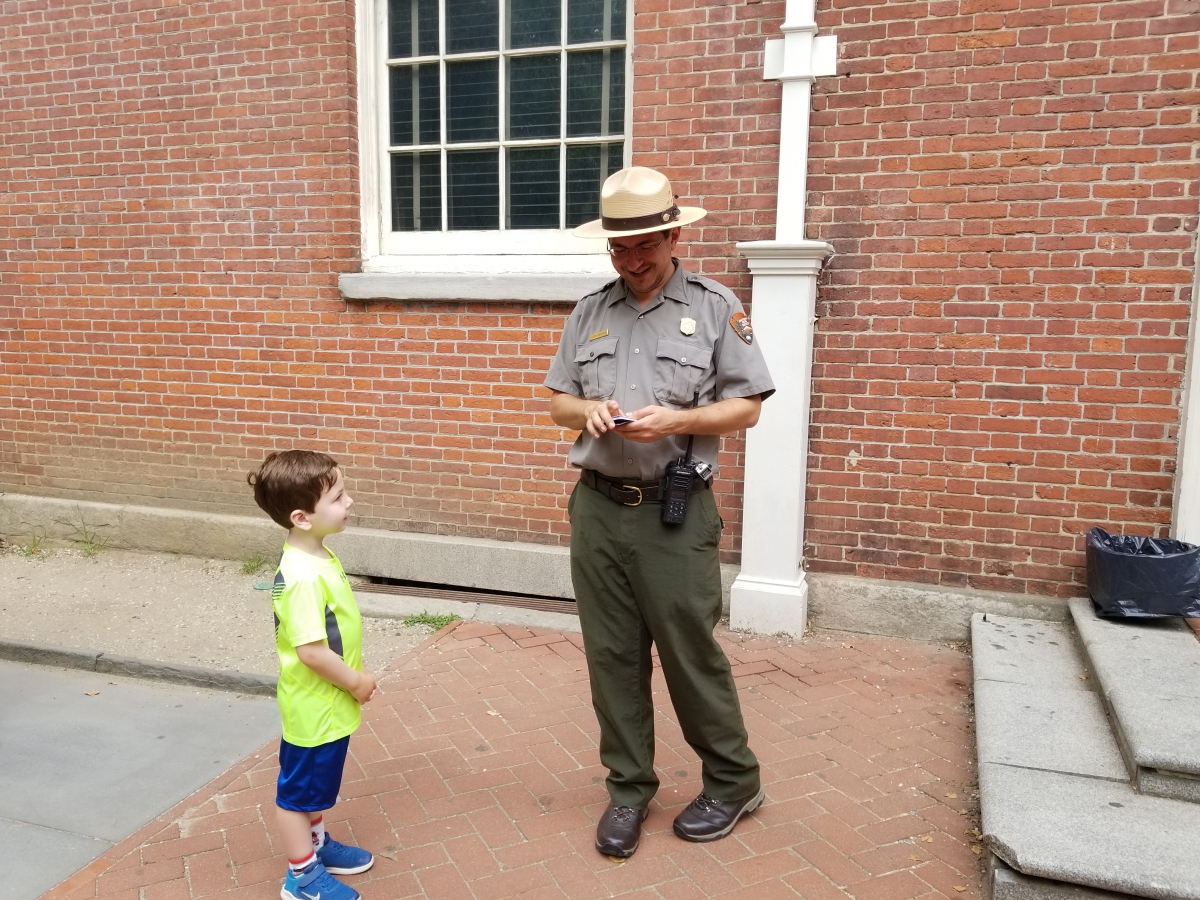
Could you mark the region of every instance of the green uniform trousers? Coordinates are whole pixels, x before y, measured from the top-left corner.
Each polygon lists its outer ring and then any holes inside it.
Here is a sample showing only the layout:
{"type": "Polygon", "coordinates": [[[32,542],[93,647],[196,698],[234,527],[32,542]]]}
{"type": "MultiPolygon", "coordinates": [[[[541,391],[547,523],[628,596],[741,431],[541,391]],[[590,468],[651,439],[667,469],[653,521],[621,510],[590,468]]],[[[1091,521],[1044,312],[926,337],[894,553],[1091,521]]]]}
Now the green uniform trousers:
{"type": "Polygon", "coordinates": [[[654,747],[651,645],[656,645],[669,693],[684,736],[702,762],[704,793],[719,800],[736,800],[755,794],[760,788],[759,765],[750,748],[728,659],[712,635],[721,614],[721,589],[718,547],[722,524],[710,489],[691,496],[684,525],[663,525],[659,502],[624,507],[580,482],[570,498],[572,577],[583,635],[593,701],[601,732],[600,759],[610,772],[606,783],[613,805],[644,809],[660,784],[653,769],[654,747]]]}

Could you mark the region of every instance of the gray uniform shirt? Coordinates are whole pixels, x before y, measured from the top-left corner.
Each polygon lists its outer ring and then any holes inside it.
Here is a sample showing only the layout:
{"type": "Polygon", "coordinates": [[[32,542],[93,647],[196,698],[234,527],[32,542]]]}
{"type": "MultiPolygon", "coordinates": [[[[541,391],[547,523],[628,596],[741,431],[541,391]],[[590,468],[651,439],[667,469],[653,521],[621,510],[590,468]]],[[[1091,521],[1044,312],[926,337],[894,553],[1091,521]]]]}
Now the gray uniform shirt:
{"type": "MultiPolygon", "coordinates": [[[[616,399],[625,413],[653,404],[677,410],[691,407],[694,393],[699,391],[699,407],[733,397],[769,396],[775,389],[757,342],[746,343],[733,323],[745,311],[736,297],[718,282],[684,271],[676,259],[676,271],[656,298],[642,308],[620,279],[583,298],[572,311],[544,384],[554,390],[591,400],[616,399]]],[[[584,429],[570,451],[569,463],[615,478],[649,480],[661,477],[670,461],[685,454],[687,435],[675,435],[650,444],[624,440],[618,427],[595,439],[584,429]]],[[[694,441],[692,459],[707,462],[716,470],[720,436],[699,434],[694,441]]]]}

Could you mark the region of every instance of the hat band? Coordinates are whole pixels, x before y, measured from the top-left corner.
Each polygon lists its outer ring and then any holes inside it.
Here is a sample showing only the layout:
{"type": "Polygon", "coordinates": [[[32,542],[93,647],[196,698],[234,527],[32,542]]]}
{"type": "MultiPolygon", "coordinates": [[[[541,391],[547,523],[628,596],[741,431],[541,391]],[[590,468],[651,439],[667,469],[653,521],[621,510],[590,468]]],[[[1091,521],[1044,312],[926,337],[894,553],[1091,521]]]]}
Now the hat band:
{"type": "Polygon", "coordinates": [[[630,231],[645,228],[652,228],[656,226],[666,226],[678,219],[681,213],[677,205],[673,205],[664,212],[634,217],[622,218],[603,216],[601,218],[602,227],[608,231],[630,231]]]}

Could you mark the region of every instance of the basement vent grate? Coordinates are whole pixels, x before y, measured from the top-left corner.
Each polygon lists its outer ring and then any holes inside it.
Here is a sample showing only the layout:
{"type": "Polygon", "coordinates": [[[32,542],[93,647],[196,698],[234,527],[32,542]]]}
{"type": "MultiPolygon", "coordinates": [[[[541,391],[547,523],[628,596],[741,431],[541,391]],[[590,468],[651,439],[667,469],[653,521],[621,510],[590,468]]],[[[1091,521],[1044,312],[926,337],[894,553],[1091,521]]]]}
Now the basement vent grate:
{"type": "Polygon", "coordinates": [[[434,585],[368,576],[365,584],[359,583],[356,587],[363,592],[455,601],[469,603],[480,603],[521,608],[572,615],[577,615],[576,603],[572,600],[514,593],[472,590],[443,585],[434,585]]]}

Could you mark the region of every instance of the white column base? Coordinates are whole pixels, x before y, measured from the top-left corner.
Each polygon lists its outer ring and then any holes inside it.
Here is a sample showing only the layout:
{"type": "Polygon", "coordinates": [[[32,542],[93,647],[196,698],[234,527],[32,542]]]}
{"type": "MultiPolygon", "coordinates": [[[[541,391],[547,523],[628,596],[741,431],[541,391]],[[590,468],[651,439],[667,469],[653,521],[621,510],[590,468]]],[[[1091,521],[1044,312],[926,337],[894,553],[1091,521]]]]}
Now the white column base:
{"type": "Polygon", "coordinates": [[[803,636],[807,624],[808,586],[802,571],[797,580],[788,582],[738,575],[731,588],[730,603],[730,628],[739,631],[748,631],[764,635],[784,635],[798,639],[803,636]]]}

